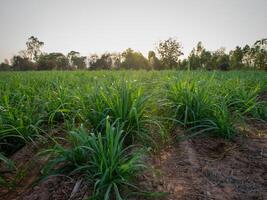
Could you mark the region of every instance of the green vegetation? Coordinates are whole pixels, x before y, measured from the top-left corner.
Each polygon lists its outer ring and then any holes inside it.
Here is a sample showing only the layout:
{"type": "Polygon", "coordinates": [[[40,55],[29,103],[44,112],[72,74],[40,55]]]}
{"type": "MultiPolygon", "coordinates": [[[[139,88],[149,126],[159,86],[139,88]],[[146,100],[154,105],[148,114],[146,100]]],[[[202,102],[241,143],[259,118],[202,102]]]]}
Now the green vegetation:
{"type": "Polygon", "coordinates": [[[194,135],[205,132],[214,133],[227,138],[233,137],[235,133],[234,125],[244,118],[255,118],[263,120],[266,120],[266,99],[262,101],[259,97],[260,91],[264,91],[265,78],[260,81],[260,76],[244,77],[242,79],[238,73],[231,73],[225,74],[215,73],[208,77],[204,74],[199,74],[197,75],[188,73],[185,77],[178,77],[172,82],[167,83],[166,88],[167,97],[166,100],[166,105],[171,107],[174,118],[185,127],[189,127],[189,129],[194,135]]]}
{"type": "Polygon", "coordinates": [[[148,132],[146,129],[146,125],[149,121],[149,117],[146,115],[147,107],[148,96],[144,93],[141,86],[133,80],[133,81],[122,80],[117,82],[115,81],[111,82],[112,87],[101,84],[97,85],[93,90],[91,94],[89,94],[85,101],[85,115],[91,125],[96,129],[101,131],[104,127],[105,120],[108,115],[112,121],[118,121],[122,124],[123,128],[130,136],[132,141],[136,138],[145,141],[145,139],[148,139],[148,132]]]}
{"type": "MultiPolygon", "coordinates": [[[[94,189],[95,199],[122,199],[130,191],[138,192],[138,188],[133,184],[133,179],[144,166],[143,159],[145,152],[139,150],[148,147],[159,147],[163,139],[167,138],[173,127],[180,126],[186,130],[189,137],[194,135],[203,134],[230,139],[237,134],[236,124],[249,118],[254,118],[265,121],[267,120],[267,103],[265,95],[267,90],[267,73],[262,71],[233,71],[229,72],[207,71],[176,71],[172,70],[158,71],[130,71],[89,71],[60,72],[56,71],[40,72],[0,72],[0,160],[14,168],[8,157],[28,143],[36,144],[36,138],[50,139],[49,133],[55,129],[60,130],[62,139],[52,138],[55,143],[54,147],[43,151],[41,155],[50,155],[49,161],[43,170],[44,176],[55,174],[82,174],[94,189]]],[[[1,185],[9,186],[1,173],[1,185]]]]}
{"type": "Polygon", "coordinates": [[[175,112],[174,117],[185,127],[191,127],[189,130],[194,132],[194,135],[205,132],[214,132],[224,137],[231,138],[234,133],[233,125],[227,105],[225,101],[224,96],[217,92],[219,82],[214,82],[214,78],[210,78],[212,79],[206,81],[194,80],[180,80],[176,83],[167,85],[167,100],[171,106],[172,110],[175,112]]]}
{"type": "Polygon", "coordinates": [[[159,42],[155,49],[157,51],[149,51],[147,59],[141,52],[137,52],[130,48],[120,53],[105,53],[101,55],[93,54],[88,57],[79,55],[81,54],[75,51],[71,51],[66,55],[59,52],[46,53],[41,51],[41,48],[45,45],[38,38],[31,36],[26,43],[27,49],[19,52],[19,55],[15,55],[11,60],[5,59],[5,62],[0,64],[0,71],[13,71],[40,70],[94,70],[129,69],[140,70],[138,69],[153,70],[180,69],[181,70],[187,69],[192,70],[202,69],[200,70],[237,70],[244,69],[267,70],[267,39],[265,38],[257,41],[250,46],[246,44],[243,48],[238,46],[233,50],[227,53],[225,48],[222,47],[215,51],[212,51],[205,49],[201,41],[197,43],[197,45],[190,53],[187,58],[181,59],[181,55],[183,55],[181,43],[175,39],[171,38],[159,42]]]}
{"type": "MultiPolygon", "coordinates": [[[[2,162],[6,165],[9,170],[14,170],[14,163],[6,157],[0,153],[0,162],[2,162]]],[[[0,171],[0,186],[3,187],[9,187],[10,184],[4,179],[0,171]]]]}
{"type": "Polygon", "coordinates": [[[125,136],[122,129],[118,124],[113,126],[109,124],[108,120],[106,120],[105,132],[96,134],[90,133],[83,129],[79,129],[75,131],[70,132],[67,140],[71,145],[70,149],[58,144],[52,149],[47,150],[42,153],[51,155],[50,161],[44,171],[46,173],[52,173],[53,175],[61,173],[67,174],[70,173],[83,173],[90,184],[91,183],[94,189],[94,195],[91,199],[103,199],[107,200],[113,198],[118,199],[122,199],[121,189],[124,188],[137,190],[137,187],[132,184],[131,178],[135,176],[137,172],[145,166],[142,163],[140,152],[135,151],[132,145],[126,147],[124,143],[125,136]],[[64,164],[60,169],[56,168],[60,163],[64,164]]]}

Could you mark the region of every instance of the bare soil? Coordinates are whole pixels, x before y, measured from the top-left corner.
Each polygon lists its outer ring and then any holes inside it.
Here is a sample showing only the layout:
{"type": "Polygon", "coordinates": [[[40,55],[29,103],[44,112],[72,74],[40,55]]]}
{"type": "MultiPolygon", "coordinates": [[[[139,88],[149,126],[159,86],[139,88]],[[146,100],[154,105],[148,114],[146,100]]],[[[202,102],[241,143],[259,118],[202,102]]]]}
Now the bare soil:
{"type": "MultiPolygon", "coordinates": [[[[66,200],[64,199],[72,200],[85,199],[90,195],[88,187],[85,183],[80,176],[71,177],[63,176],[58,176],[50,177],[41,181],[39,180],[42,175],[41,171],[43,167],[47,162],[48,158],[39,156],[38,153],[50,146],[54,144],[50,142],[42,143],[38,140],[36,146],[31,145],[33,144],[28,144],[14,154],[10,159],[14,161],[16,168],[15,172],[5,174],[6,178],[9,182],[13,184],[8,188],[0,188],[0,199],[15,200],[48,200],[52,199],[59,200],[66,200]]],[[[56,130],[49,134],[54,137],[64,137],[64,133],[56,130]]],[[[0,166],[1,171],[7,171],[4,166],[0,166]]],[[[60,140],[59,142],[64,145],[64,141],[60,140]]]]}
{"type": "Polygon", "coordinates": [[[260,92],[260,93],[258,97],[258,100],[261,101],[265,101],[266,103],[267,99],[267,91],[264,91],[260,92]]]}
{"type": "MultiPolygon", "coordinates": [[[[162,198],[152,198],[152,199],[175,200],[213,199],[220,200],[235,199],[246,200],[251,199],[260,200],[267,199],[267,129],[266,124],[253,121],[249,121],[246,127],[239,128],[246,136],[243,137],[239,136],[233,141],[228,141],[223,139],[206,137],[200,137],[180,142],[175,141],[175,137],[185,134],[181,129],[177,128],[174,134],[173,142],[156,154],[152,155],[147,161],[149,168],[143,174],[138,177],[138,183],[141,188],[148,191],[167,192],[166,196],[162,198]]],[[[16,161],[16,163],[21,174],[18,173],[9,175],[11,180],[18,175],[15,188],[8,190],[0,187],[0,199],[33,200],[62,200],[87,199],[90,195],[90,189],[80,176],[70,177],[51,177],[46,180],[33,185],[41,174],[40,171],[47,159],[41,159],[36,155],[37,149],[31,145],[27,145],[11,158],[16,161]]],[[[139,200],[142,198],[138,197],[133,199],[139,200]]]]}
{"type": "MultiPolygon", "coordinates": [[[[164,199],[168,200],[187,199],[210,199],[223,200],[232,199],[249,200],[254,199],[260,200],[267,199],[267,126],[261,123],[254,124],[244,128],[247,132],[248,137],[239,137],[230,142],[222,139],[206,137],[200,137],[178,143],[176,142],[162,150],[159,155],[152,156],[148,163],[153,167],[142,176],[141,184],[148,189],[152,191],[160,191],[170,193],[164,199]]],[[[175,135],[180,135],[184,134],[182,130],[177,129],[175,135]]]]}

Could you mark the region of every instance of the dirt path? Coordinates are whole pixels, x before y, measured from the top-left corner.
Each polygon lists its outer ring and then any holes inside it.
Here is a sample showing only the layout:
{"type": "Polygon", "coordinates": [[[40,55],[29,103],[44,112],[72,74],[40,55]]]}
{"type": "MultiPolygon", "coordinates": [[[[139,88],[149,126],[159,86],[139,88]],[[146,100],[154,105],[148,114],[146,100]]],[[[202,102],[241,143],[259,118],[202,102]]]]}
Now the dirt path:
{"type": "MultiPolygon", "coordinates": [[[[147,173],[144,177],[142,184],[151,190],[155,190],[170,193],[164,199],[169,200],[188,199],[214,199],[218,200],[237,199],[267,199],[267,135],[259,137],[251,138],[238,138],[233,142],[226,141],[221,139],[203,138],[197,138],[181,142],[177,142],[169,146],[149,161],[154,169],[147,173]]],[[[178,134],[182,131],[177,130],[178,134]]]]}

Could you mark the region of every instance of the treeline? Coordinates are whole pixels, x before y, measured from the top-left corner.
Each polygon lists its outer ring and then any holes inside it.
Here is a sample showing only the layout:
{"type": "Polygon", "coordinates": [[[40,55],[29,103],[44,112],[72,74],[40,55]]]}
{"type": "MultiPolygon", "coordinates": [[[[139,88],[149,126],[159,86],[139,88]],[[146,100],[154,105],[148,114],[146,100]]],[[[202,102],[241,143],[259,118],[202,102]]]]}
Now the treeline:
{"type": "Polygon", "coordinates": [[[121,53],[105,53],[101,55],[94,54],[88,57],[81,56],[79,52],[72,51],[65,55],[61,53],[47,53],[40,51],[44,44],[44,43],[38,40],[38,38],[31,36],[26,43],[27,48],[13,57],[10,61],[6,59],[0,66],[0,71],[7,71],[46,70],[74,70],[121,69],[144,69],[148,70],[181,69],[187,69],[194,70],[199,69],[212,70],[221,69],[219,70],[242,69],[250,69],[267,70],[267,39],[263,39],[256,41],[252,46],[246,45],[243,48],[238,46],[233,50],[226,54],[225,48],[221,48],[213,52],[205,49],[202,43],[198,42],[197,46],[193,49],[188,57],[184,59],[179,59],[183,54],[181,45],[177,40],[170,38],[164,41],[160,41],[157,46],[155,51],[149,51],[147,59],[142,53],[134,51],[130,48],[121,53]]]}

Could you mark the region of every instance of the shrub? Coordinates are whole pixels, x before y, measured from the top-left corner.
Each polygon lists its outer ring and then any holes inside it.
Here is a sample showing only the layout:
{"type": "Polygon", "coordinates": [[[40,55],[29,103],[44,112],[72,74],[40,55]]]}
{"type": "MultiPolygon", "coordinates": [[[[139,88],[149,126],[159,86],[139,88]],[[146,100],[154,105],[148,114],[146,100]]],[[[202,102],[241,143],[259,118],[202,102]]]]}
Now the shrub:
{"type": "Polygon", "coordinates": [[[122,194],[123,189],[136,189],[131,180],[135,176],[138,171],[144,167],[143,163],[141,161],[141,156],[140,152],[135,151],[132,146],[125,147],[124,143],[125,135],[122,130],[121,126],[113,124],[112,126],[107,120],[104,133],[89,133],[83,129],[79,129],[70,133],[70,136],[67,141],[70,145],[70,148],[66,148],[58,144],[53,148],[42,152],[42,154],[49,154],[51,157],[49,162],[43,171],[46,174],[76,173],[77,172],[81,173],[87,177],[88,182],[94,186],[94,192],[93,199],[118,199],[116,200],[122,199],[123,193],[122,194]]]}
{"type": "Polygon", "coordinates": [[[231,138],[234,134],[234,131],[232,119],[230,113],[222,96],[218,95],[214,87],[213,77],[211,80],[207,80],[203,82],[195,80],[179,80],[178,82],[172,83],[167,85],[167,94],[166,105],[170,107],[173,112],[173,117],[175,121],[187,128],[189,132],[193,132],[191,136],[197,135],[203,133],[210,133],[227,138],[231,138]]]}
{"type": "Polygon", "coordinates": [[[105,120],[108,115],[112,123],[113,122],[118,121],[123,127],[124,131],[128,134],[127,139],[128,143],[132,143],[136,138],[144,142],[149,140],[149,135],[146,125],[153,121],[147,119],[149,118],[146,114],[147,108],[147,104],[148,96],[143,93],[142,88],[134,86],[132,82],[123,81],[116,83],[112,83],[112,86],[99,86],[90,94],[85,102],[87,109],[84,109],[88,112],[85,115],[95,130],[102,131],[105,127],[105,120]]]}

